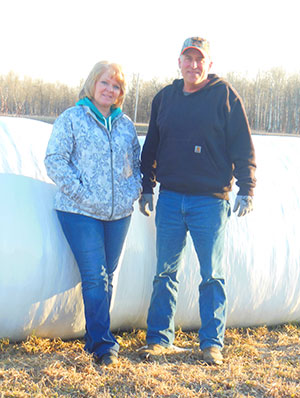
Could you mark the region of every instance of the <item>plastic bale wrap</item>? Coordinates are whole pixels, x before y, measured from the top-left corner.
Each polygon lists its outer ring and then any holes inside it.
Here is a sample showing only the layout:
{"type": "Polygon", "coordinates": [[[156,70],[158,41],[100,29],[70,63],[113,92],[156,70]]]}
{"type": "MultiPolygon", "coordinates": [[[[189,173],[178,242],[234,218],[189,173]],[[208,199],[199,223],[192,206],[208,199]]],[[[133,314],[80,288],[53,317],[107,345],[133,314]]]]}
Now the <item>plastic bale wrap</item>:
{"type": "MultiPolygon", "coordinates": [[[[76,263],[62,231],[53,207],[53,199],[57,189],[47,176],[44,164],[44,157],[52,126],[46,123],[20,118],[0,117],[0,181],[1,187],[0,204],[2,211],[0,226],[0,338],[7,337],[13,340],[20,340],[35,332],[36,336],[70,338],[83,336],[85,327],[80,278],[76,263]]],[[[300,138],[254,135],[253,139],[257,155],[257,187],[255,191],[254,211],[244,217],[231,216],[227,229],[224,262],[226,273],[228,300],[228,313],[227,326],[243,326],[270,325],[300,320],[300,205],[300,185],[297,180],[300,167],[300,138]]],[[[111,313],[112,330],[146,327],[146,318],[152,290],[152,282],[156,267],[154,211],[149,218],[140,214],[137,202],[118,268],[115,274],[111,313]]],[[[200,325],[198,304],[199,267],[191,239],[188,235],[181,271],[175,324],[185,329],[197,329],[200,325]]],[[[229,199],[234,203],[237,186],[229,199]]],[[[140,138],[141,146],[145,138],[140,138]]],[[[159,188],[154,195],[156,200],[159,188]]]]}

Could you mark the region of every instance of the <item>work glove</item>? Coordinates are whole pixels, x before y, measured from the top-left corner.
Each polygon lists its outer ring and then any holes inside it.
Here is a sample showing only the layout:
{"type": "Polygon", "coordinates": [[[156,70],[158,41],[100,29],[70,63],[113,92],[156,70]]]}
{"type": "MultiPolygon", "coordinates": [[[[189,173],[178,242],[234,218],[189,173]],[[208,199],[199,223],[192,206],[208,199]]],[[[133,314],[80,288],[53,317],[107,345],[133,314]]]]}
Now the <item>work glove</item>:
{"type": "Polygon", "coordinates": [[[146,194],[142,194],[139,199],[139,206],[141,213],[142,213],[146,216],[150,216],[150,212],[153,211],[153,194],[149,194],[145,193],[146,194]],[[148,206],[149,212],[146,208],[147,204],[148,206]]]}
{"type": "Polygon", "coordinates": [[[245,215],[253,210],[252,198],[251,196],[247,196],[237,195],[234,206],[233,212],[239,211],[237,215],[240,217],[245,215]]]}

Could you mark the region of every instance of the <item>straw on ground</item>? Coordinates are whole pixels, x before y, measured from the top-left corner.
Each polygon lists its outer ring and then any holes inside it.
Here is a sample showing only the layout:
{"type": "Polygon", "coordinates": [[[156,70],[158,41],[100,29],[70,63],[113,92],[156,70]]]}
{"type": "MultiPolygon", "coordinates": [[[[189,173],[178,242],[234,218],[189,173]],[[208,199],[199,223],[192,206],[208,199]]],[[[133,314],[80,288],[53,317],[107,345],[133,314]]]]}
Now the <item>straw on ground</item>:
{"type": "Polygon", "coordinates": [[[199,355],[197,333],[177,331],[175,344],[181,347],[192,348],[191,352],[178,353],[163,356],[150,363],[140,362],[136,349],[145,344],[145,332],[140,330],[118,333],[117,338],[120,343],[120,360],[118,365],[112,368],[95,365],[91,356],[83,351],[84,340],[63,341],[59,339],[51,340],[32,336],[25,341],[17,344],[11,343],[5,339],[0,340],[0,397],[38,398],[51,397],[97,398],[120,397],[138,397],[142,398],[155,397],[184,397],[300,397],[300,325],[289,324],[271,328],[265,327],[234,329],[226,330],[224,353],[225,360],[223,366],[209,366],[202,363],[199,355]]]}

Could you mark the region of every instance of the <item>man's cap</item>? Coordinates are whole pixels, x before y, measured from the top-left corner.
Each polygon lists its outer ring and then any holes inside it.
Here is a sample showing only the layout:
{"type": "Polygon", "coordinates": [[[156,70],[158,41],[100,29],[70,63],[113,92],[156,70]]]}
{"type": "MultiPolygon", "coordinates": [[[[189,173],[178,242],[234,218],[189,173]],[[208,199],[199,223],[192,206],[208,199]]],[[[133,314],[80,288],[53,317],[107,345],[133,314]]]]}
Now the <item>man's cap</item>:
{"type": "Polygon", "coordinates": [[[183,44],[180,55],[181,55],[188,49],[193,48],[201,52],[203,56],[203,57],[207,57],[210,58],[210,47],[209,43],[206,39],[199,37],[193,37],[186,39],[183,44]]]}

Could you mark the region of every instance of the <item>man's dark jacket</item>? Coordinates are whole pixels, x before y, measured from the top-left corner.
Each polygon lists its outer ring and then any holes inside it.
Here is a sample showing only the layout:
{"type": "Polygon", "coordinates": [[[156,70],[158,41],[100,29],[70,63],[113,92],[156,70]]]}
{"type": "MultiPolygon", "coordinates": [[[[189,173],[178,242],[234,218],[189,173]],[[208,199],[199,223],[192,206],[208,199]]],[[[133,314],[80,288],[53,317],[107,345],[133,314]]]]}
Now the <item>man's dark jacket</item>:
{"type": "Polygon", "coordinates": [[[228,193],[232,188],[235,176],[239,190],[238,195],[252,195],[256,180],[254,175],[256,167],[254,149],[247,117],[240,97],[230,84],[215,75],[209,75],[209,83],[203,88],[196,92],[186,95],[183,91],[183,80],[176,80],[170,85],[161,90],[153,99],[150,124],[142,152],[141,170],[143,174],[143,193],[152,193],[157,180],[160,184],[160,189],[164,189],[188,194],[201,195],[211,195],[228,200],[228,193]]]}

